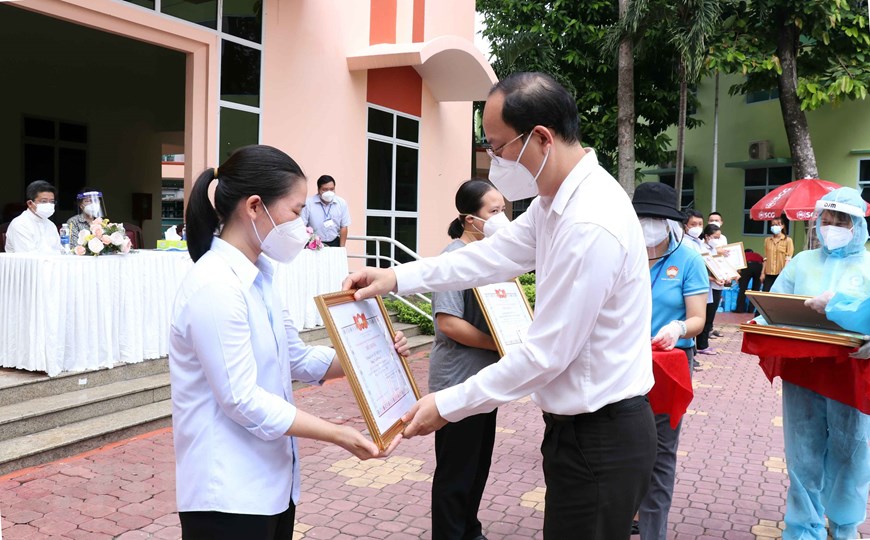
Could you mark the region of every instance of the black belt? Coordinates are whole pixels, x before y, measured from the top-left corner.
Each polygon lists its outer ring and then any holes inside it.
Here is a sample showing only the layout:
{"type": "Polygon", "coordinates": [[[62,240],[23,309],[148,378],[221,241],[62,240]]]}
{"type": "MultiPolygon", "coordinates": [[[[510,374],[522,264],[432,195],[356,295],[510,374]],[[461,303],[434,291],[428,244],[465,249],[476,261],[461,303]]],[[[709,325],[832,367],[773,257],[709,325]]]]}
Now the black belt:
{"type": "Polygon", "coordinates": [[[648,398],[644,395],[629,398],[606,405],[595,411],[587,413],[581,413],[574,415],[565,415],[543,412],[543,416],[545,420],[555,422],[572,422],[583,419],[606,415],[611,417],[615,417],[619,413],[626,410],[634,410],[644,402],[648,403],[648,398]]]}

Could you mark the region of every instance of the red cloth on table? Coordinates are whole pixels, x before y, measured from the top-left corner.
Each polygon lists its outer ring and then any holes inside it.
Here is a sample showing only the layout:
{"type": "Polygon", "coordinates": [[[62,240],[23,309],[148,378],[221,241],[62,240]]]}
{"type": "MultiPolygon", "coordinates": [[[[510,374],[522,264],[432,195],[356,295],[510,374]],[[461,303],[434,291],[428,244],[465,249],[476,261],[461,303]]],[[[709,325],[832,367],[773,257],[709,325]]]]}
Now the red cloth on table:
{"type": "Polygon", "coordinates": [[[788,338],[748,333],[743,333],[742,352],[759,357],[759,364],[771,383],[776,376],[784,380],[855,408],[866,414],[870,414],[870,361],[851,358],[847,355],[856,349],[843,346],[826,344],[788,338]]]}
{"type": "Polygon", "coordinates": [[[693,397],[693,388],[686,353],[679,348],[668,351],[653,350],[653,371],[655,382],[648,395],[652,410],[656,414],[670,414],[670,425],[675,430],[693,397]]]}

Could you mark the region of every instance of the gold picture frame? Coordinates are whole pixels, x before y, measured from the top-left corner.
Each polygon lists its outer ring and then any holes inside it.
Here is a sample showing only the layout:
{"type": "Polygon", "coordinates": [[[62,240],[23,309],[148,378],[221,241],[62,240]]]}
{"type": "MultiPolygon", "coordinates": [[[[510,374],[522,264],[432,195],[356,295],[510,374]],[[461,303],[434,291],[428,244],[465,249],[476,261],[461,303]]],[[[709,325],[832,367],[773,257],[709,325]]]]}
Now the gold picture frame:
{"type": "Polygon", "coordinates": [[[528,328],[533,320],[533,311],[523,290],[518,278],[511,281],[491,284],[472,289],[498,348],[499,355],[503,357],[509,350],[522,344],[528,328]]]}
{"type": "Polygon", "coordinates": [[[314,298],[345,374],[374,443],[383,451],[395,436],[403,431],[404,427],[400,417],[420,399],[420,393],[406,360],[396,352],[394,345],[395,332],[382,300],[378,297],[358,301],[353,298],[354,290],[319,295],[314,298]]]}
{"type": "Polygon", "coordinates": [[[701,254],[709,273],[718,280],[725,281],[739,279],[740,275],[738,271],[732,266],[726,257],[717,255],[701,254]]]}
{"type": "Polygon", "coordinates": [[[720,248],[728,251],[727,255],[723,255],[734,269],[738,271],[747,268],[747,263],[745,254],[745,250],[743,242],[733,242],[720,247],[720,248]]]}
{"type": "Polygon", "coordinates": [[[764,325],[754,324],[744,324],[739,327],[745,332],[853,347],[861,346],[870,337],[857,333],[848,331],[821,314],[806,306],[803,302],[812,297],[806,296],[756,291],[747,291],[746,295],[768,324],[764,325]]]}

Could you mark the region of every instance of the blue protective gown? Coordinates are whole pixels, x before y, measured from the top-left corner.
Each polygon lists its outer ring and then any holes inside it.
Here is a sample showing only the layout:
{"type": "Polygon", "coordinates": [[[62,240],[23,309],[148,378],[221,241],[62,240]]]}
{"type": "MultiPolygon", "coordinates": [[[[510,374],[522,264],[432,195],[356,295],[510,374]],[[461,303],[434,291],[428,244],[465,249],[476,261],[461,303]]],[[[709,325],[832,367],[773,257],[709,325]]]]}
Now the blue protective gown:
{"type": "MultiPolygon", "coordinates": [[[[858,538],[857,527],[865,520],[870,474],[870,452],[867,447],[870,434],[870,417],[854,408],[783,380],[783,424],[789,483],[783,540],[825,540],[827,535],[824,518],[828,517],[830,533],[835,540],[858,538]]],[[[836,293],[827,307],[828,317],[847,329],[870,334],[870,255],[864,247],[868,237],[866,219],[857,216],[852,218],[853,240],[846,246],[831,251],[825,247],[800,253],[786,266],[773,286],[770,292],[815,296],[828,290],[836,293]]],[[[846,202],[867,210],[856,189],[841,188],[826,195],[823,199],[846,202]]],[[[818,233],[820,225],[817,219],[816,228],[818,233]]]]}

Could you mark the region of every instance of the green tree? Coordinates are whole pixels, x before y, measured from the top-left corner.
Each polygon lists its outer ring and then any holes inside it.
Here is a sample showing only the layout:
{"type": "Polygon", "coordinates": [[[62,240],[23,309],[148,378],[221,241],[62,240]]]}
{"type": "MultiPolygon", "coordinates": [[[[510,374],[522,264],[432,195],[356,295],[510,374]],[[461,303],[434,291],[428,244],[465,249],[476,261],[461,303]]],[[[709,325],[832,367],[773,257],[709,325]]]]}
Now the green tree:
{"type": "MultiPolygon", "coordinates": [[[[483,16],[486,23],[484,34],[490,41],[495,59],[492,65],[500,78],[515,71],[541,71],[550,73],[576,97],[581,121],[583,145],[594,147],[603,166],[613,172],[617,161],[618,73],[615,54],[602,54],[601,48],[610,28],[616,24],[619,14],[617,2],[598,0],[561,0],[541,1],[519,0],[477,0],[477,9],[483,16]]],[[[675,46],[668,42],[666,30],[648,27],[634,45],[634,88],[636,113],[634,147],[638,161],[650,164],[660,163],[666,159],[670,139],[664,132],[678,121],[677,109],[672,105],[678,101],[679,81],[674,63],[668,59],[675,57],[675,46]]],[[[689,117],[686,125],[695,126],[695,121],[689,117]]]]}
{"type": "Polygon", "coordinates": [[[819,176],[805,112],[848,99],[866,99],[870,80],[870,36],[865,0],[736,0],[725,10],[723,30],[719,39],[712,47],[708,67],[725,72],[746,74],[745,81],[730,88],[731,95],[778,87],[780,104],[796,179],[819,176]]]}

